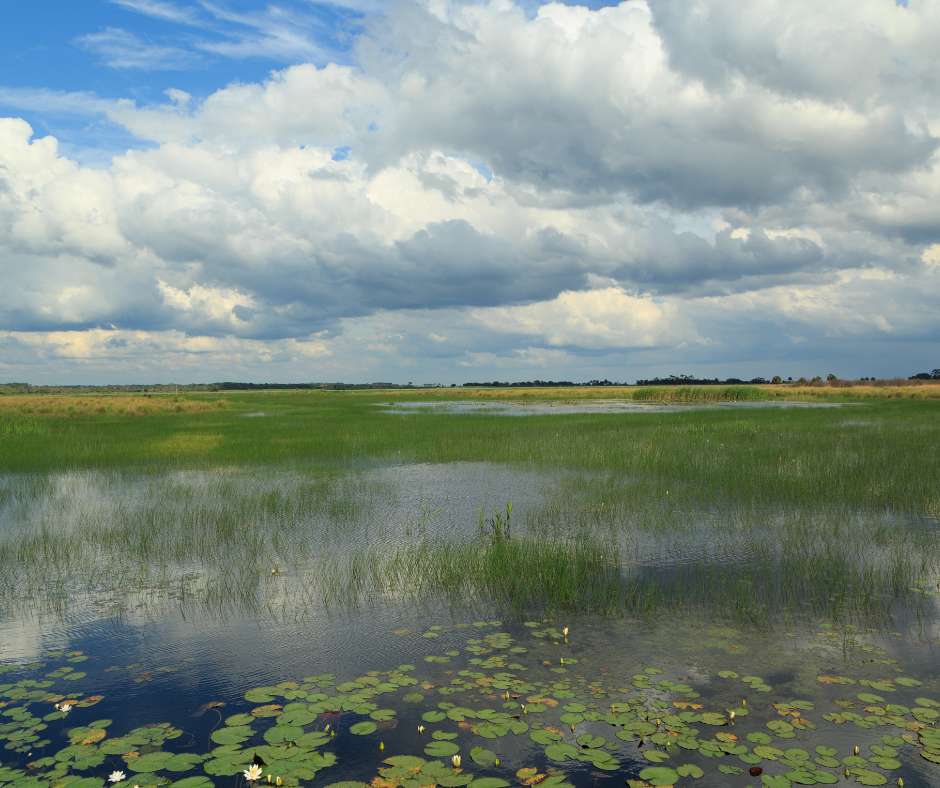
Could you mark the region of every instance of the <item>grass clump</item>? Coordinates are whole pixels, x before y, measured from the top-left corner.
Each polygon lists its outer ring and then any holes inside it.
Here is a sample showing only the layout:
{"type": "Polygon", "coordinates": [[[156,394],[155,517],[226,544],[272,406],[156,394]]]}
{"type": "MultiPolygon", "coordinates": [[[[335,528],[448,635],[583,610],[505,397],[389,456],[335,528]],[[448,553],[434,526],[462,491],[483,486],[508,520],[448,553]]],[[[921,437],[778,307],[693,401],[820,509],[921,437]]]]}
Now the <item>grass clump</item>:
{"type": "Polygon", "coordinates": [[[132,396],[12,396],[0,397],[0,418],[29,417],[32,421],[48,418],[69,418],[111,416],[139,416],[180,413],[185,414],[200,413],[214,409],[224,409],[228,406],[225,398],[188,398],[165,395],[154,397],[148,394],[132,396]]]}

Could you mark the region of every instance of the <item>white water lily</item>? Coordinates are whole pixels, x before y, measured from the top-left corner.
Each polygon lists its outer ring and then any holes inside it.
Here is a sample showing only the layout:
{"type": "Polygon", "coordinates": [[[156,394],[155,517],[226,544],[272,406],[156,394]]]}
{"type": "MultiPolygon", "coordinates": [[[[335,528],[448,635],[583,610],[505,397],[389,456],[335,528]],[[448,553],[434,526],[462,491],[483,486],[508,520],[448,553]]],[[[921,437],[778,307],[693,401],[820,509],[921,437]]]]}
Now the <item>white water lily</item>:
{"type": "Polygon", "coordinates": [[[60,713],[64,714],[68,714],[73,708],[72,704],[66,703],[58,704],[57,703],[56,707],[60,713]]]}
{"type": "Polygon", "coordinates": [[[257,764],[251,764],[248,769],[243,772],[245,778],[249,781],[257,781],[262,775],[262,768],[257,764]]]}
{"type": "Polygon", "coordinates": [[[115,771],[110,774],[109,779],[112,783],[116,783],[122,781],[127,777],[123,771],[115,771]]]}
{"type": "Polygon", "coordinates": [[[461,767],[460,766],[461,762],[461,758],[460,755],[454,755],[452,759],[453,764],[455,768],[461,767]]]}

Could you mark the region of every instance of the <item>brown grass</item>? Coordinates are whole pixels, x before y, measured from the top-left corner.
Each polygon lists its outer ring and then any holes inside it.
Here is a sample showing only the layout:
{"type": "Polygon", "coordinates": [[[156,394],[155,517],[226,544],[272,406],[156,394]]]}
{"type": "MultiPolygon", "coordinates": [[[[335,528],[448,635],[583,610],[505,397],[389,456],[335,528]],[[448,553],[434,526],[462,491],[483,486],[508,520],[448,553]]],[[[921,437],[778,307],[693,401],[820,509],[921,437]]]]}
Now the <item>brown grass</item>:
{"type": "Polygon", "coordinates": [[[793,383],[762,385],[759,389],[774,397],[800,399],[809,398],[848,399],[940,399],[940,381],[895,379],[893,380],[857,381],[808,382],[804,384],[793,383]]]}
{"type": "Polygon", "coordinates": [[[203,412],[208,410],[228,407],[226,400],[212,398],[187,399],[170,396],[127,395],[123,396],[6,396],[0,397],[0,414],[12,416],[56,417],[89,416],[138,416],[156,414],[189,414],[203,412]]]}

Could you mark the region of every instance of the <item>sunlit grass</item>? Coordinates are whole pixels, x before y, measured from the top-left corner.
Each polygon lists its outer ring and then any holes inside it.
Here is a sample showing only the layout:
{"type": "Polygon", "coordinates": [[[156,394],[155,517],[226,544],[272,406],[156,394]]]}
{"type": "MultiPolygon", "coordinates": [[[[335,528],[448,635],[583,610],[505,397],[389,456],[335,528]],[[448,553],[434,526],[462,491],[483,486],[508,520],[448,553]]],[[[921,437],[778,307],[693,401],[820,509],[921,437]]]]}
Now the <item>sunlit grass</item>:
{"type": "Polygon", "coordinates": [[[876,622],[916,608],[910,586],[936,577],[940,561],[936,520],[940,510],[940,424],[933,401],[885,401],[840,408],[712,408],[633,414],[572,414],[511,418],[489,414],[392,414],[377,405],[391,400],[384,394],[318,394],[232,395],[191,413],[155,412],[145,419],[126,419],[124,414],[13,413],[33,426],[4,434],[0,458],[7,473],[0,484],[0,502],[13,526],[0,535],[0,562],[18,569],[0,576],[0,599],[8,608],[64,610],[76,600],[96,595],[107,610],[127,609],[142,598],[221,610],[231,608],[296,614],[323,604],[355,605],[390,600],[448,600],[450,604],[498,604],[521,615],[532,610],[648,617],[666,612],[717,613],[762,625],[781,616],[823,615],[876,622]],[[425,538],[387,544],[380,533],[363,533],[363,547],[348,549],[349,533],[368,522],[373,502],[397,493],[363,480],[360,470],[385,463],[482,461],[552,472],[562,480],[540,509],[513,521],[512,540],[438,539],[431,517],[425,538]],[[82,497],[85,472],[106,480],[97,494],[122,503],[116,509],[82,497]],[[268,577],[278,559],[289,573],[268,577]],[[262,410],[267,418],[244,418],[262,410]]]}

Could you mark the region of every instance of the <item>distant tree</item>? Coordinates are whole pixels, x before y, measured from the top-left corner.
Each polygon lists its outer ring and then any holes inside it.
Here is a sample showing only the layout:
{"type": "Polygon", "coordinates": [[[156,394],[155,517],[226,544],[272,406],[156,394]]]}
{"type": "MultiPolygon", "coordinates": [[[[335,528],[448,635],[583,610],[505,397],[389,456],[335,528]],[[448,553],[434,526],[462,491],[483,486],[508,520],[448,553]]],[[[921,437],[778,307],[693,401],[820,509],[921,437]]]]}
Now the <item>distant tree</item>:
{"type": "Polygon", "coordinates": [[[812,378],[812,382],[821,382],[822,379],[821,376],[815,376],[812,378]]]}
{"type": "Polygon", "coordinates": [[[830,382],[838,381],[839,380],[835,374],[831,373],[827,374],[827,381],[830,382]]]}
{"type": "Polygon", "coordinates": [[[772,379],[772,383],[777,384],[783,383],[782,382],[782,377],[778,375],[774,375],[772,379]]]}

